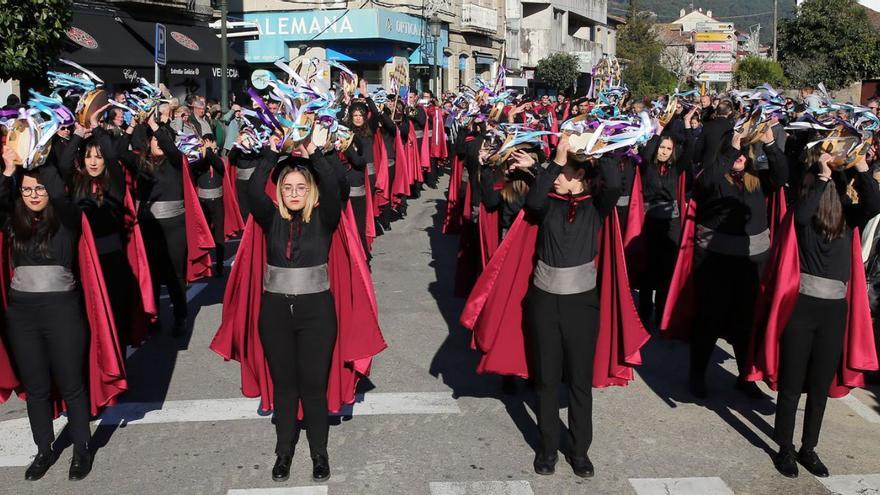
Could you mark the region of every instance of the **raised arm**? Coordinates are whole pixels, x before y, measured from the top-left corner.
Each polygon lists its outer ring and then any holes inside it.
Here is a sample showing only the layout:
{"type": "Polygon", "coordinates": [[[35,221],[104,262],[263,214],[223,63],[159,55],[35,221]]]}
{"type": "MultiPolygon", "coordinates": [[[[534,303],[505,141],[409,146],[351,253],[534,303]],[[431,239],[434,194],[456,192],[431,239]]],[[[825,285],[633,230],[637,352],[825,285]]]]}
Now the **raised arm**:
{"type": "Polygon", "coordinates": [[[82,212],[80,208],[74,203],[66,192],[64,183],[56,167],[50,164],[46,164],[38,169],[41,184],[45,187],[51,204],[63,225],[72,232],[78,232],[81,230],[82,212]]]}
{"type": "Polygon", "coordinates": [[[593,203],[603,218],[607,215],[616,207],[617,202],[621,195],[623,190],[622,177],[617,159],[612,156],[606,155],[600,158],[598,162],[598,176],[597,176],[599,187],[593,192],[595,199],[593,203]]]}
{"type": "Polygon", "coordinates": [[[273,169],[278,159],[278,153],[268,148],[264,148],[260,162],[257,165],[254,172],[249,179],[247,191],[251,214],[260,225],[266,230],[271,224],[275,210],[272,199],[265,192],[266,184],[273,169]]]}
{"type": "Polygon", "coordinates": [[[152,122],[151,125],[152,130],[160,148],[168,159],[170,164],[178,169],[182,169],[183,165],[183,155],[177,147],[171,130],[167,127],[161,127],[152,122]]]}

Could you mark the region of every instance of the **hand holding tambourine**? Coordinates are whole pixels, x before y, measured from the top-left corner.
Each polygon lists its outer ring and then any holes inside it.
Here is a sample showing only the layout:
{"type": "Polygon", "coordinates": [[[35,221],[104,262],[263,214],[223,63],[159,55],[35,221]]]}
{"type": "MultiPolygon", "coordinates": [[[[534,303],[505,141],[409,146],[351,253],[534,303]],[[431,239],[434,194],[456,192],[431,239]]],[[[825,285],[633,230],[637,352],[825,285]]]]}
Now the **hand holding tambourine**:
{"type": "Polygon", "coordinates": [[[3,174],[8,177],[12,176],[21,160],[16,150],[11,146],[4,146],[2,155],[4,166],[3,174]]]}

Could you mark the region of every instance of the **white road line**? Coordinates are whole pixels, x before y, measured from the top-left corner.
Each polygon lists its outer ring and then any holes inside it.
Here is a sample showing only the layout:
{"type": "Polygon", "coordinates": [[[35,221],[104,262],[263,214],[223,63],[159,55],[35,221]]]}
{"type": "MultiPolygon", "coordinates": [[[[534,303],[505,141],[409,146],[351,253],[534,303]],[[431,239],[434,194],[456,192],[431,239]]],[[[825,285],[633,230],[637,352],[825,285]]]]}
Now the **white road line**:
{"type": "MultiPolygon", "coordinates": [[[[186,296],[187,302],[191,302],[196,296],[206,288],[208,284],[205,282],[198,282],[192,284],[187,291],[186,296]]],[[[170,297],[166,292],[160,296],[160,299],[167,299],[170,297]]]]}
{"type": "Polygon", "coordinates": [[[528,481],[482,481],[480,482],[431,482],[429,485],[431,495],[533,495],[533,491],[528,481]]]}
{"type": "Polygon", "coordinates": [[[227,495],[327,495],[328,491],[328,486],[320,486],[298,487],[270,488],[240,489],[231,489],[227,491],[227,495]]]}
{"type": "Polygon", "coordinates": [[[880,474],[873,474],[869,475],[834,475],[827,478],[815,478],[820,482],[830,491],[836,495],[876,495],[880,494],[880,474]]]}
{"type": "MultiPolygon", "coordinates": [[[[257,419],[269,419],[257,414],[259,399],[236,398],[230,399],[185,400],[144,403],[122,403],[106,409],[96,421],[103,425],[156,424],[257,419]]],[[[379,393],[359,394],[355,403],[344,408],[337,415],[348,416],[387,415],[460,414],[462,410],[448,392],[419,392],[415,393],[379,393]]],[[[27,418],[0,421],[0,467],[28,465],[35,452],[27,418]]],[[[62,417],[53,422],[57,434],[66,425],[66,418],[62,417]]]]}
{"type": "Polygon", "coordinates": [[[734,493],[721,478],[715,477],[697,477],[695,478],[657,478],[629,479],[629,481],[638,495],[734,495],[734,493]]]}
{"type": "Polygon", "coordinates": [[[857,398],[851,393],[841,398],[842,402],[845,404],[857,414],[870,423],[880,423],[880,414],[872,408],[862,402],[857,398]]]}

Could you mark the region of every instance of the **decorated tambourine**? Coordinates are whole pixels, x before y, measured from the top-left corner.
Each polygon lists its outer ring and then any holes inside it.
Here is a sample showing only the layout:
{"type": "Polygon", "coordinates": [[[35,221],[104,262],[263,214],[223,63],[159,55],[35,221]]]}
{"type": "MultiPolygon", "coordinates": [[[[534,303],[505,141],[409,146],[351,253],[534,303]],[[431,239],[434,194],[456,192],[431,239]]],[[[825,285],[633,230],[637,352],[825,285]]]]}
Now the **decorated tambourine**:
{"type": "Polygon", "coordinates": [[[685,104],[685,98],[698,94],[697,90],[692,90],[685,92],[679,92],[676,88],[676,91],[668,97],[666,104],[663,111],[658,118],[659,123],[664,126],[668,125],[672,120],[674,118],[677,107],[679,103],[685,104]]]}
{"type": "Polygon", "coordinates": [[[108,95],[102,87],[103,81],[91,71],[69,60],[60,59],[60,61],[76,69],[81,73],[74,75],[53,71],[47,72],[50,82],[56,93],[64,90],[68,95],[79,94],[79,100],[75,112],[75,121],[83,126],[88,127],[91,116],[96,112],[107,105],[109,101],[108,95]]]}
{"type": "Polygon", "coordinates": [[[561,132],[568,135],[569,145],[569,156],[578,161],[582,161],[592,157],[597,157],[607,153],[632,147],[646,142],[654,135],[656,130],[651,121],[649,114],[644,111],[637,116],[620,116],[616,118],[587,121],[584,115],[580,115],[563,123],[561,127],[561,132]]]}
{"type": "Polygon", "coordinates": [[[603,92],[610,87],[614,87],[619,85],[622,77],[622,73],[620,65],[616,57],[607,55],[604,55],[599,61],[594,68],[593,81],[593,91],[597,93],[603,92]]]}
{"type": "Polygon", "coordinates": [[[162,98],[161,90],[147,81],[146,79],[140,77],[138,86],[126,95],[125,103],[121,103],[114,101],[110,101],[110,104],[131,113],[136,122],[142,123],[146,121],[152,113],[158,109],[159,105],[170,101],[162,98]]]}
{"type": "Polygon", "coordinates": [[[53,135],[63,126],[73,125],[73,115],[63,104],[61,98],[56,95],[52,96],[47,96],[31,91],[31,97],[27,103],[27,107],[5,113],[0,121],[7,129],[7,140],[6,145],[15,149],[18,156],[15,164],[29,170],[44,164],[50,153],[53,135]]]}
{"type": "Polygon", "coordinates": [[[845,169],[855,166],[861,159],[865,157],[873,144],[872,132],[862,132],[845,123],[840,123],[825,137],[807,144],[808,149],[818,145],[821,151],[832,156],[829,165],[832,169],[845,169]]]}

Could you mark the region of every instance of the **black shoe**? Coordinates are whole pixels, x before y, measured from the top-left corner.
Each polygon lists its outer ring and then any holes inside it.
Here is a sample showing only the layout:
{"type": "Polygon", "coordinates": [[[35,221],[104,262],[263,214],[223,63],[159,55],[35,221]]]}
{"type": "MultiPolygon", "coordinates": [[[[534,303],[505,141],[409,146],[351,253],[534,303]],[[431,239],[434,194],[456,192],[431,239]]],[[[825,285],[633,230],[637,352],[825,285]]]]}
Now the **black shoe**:
{"type": "Polygon", "coordinates": [[[286,454],[277,456],[276,461],[272,470],[272,477],[273,481],[280,482],[287,481],[289,477],[289,474],[292,462],[292,455],[286,454]]]}
{"type": "Polygon", "coordinates": [[[551,475],[555,473],[555,466],[558,459],[557,456],[548,456],[541,454],[537,454],[533,463],[536,474],[543,475],[551,475]]]}
{"type": "Polygon", "coordinates": [[[92,457],[87,448],[83,449],[74,448],[74,450],[70,466],[68,479],[72,481],[77,481],[86,478],[90,472],[92,467],[92,457]]]}
{"type": "Polygon", "coordinates": [[[762,400],[768,398],[760,389],[756,383],[747,381],[741,378],[738,378],[736,386],[737,390],[738,390],[744,394],[749,398],[753,400],[762,400]]]}
{"type": "Polygon", "coordinates": [[[594,467],[588,456],[582,458],[578,457],[572,457],[566,456],[566,460],[571,466],[575,475],[582,478],[589,478],[594,476],[594,467]]]}
{"type": "Polygon", "coordinates": [[[774,465],[781,474],[789,478],[798,478],[798,469],[794,450],[790,448],[782,448],[776,455],[774,459],[774,465]]]}
{"type": "Polygon", "coordinates": [[[705,399],[707,396],[707,390],[704,379],[699,379],[691,378],[689,386],[689,390],[692,396],[698,399],[705,399]]]}
{"type": "Polygon", "coordinates": [[[54,455],[51,451],[44,454],[38,453],[26,471],[25,478],[28,481],[35,481],[42,478],[54,462],[54,455]]]}
{"type": "Polygon", "coordinates": [[[817,477],[824,478],[829,477],[829,471],[819,458],[813,449],[805,450],[802,447],[797,456],[797,461],[812,474],[817,477]]]}
{"type": "Polygon", "coordinates": [[[324,481],[330,478],[330,470],[328,458],[324,455],[316,455],[312,457],[313,463],[313,481],[324,481]]]}
{"type": "Polygon", "coordinates": [[[186,331],[187,324],[187,320],[184,316],[184,318],[179,318],[175,319],[174,325],[172,331],[172,335],[176,338],[185,335],[186,331]]]}

